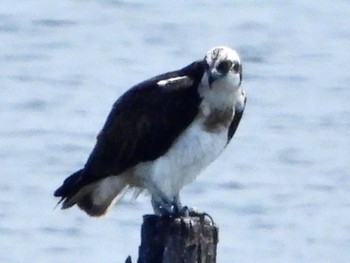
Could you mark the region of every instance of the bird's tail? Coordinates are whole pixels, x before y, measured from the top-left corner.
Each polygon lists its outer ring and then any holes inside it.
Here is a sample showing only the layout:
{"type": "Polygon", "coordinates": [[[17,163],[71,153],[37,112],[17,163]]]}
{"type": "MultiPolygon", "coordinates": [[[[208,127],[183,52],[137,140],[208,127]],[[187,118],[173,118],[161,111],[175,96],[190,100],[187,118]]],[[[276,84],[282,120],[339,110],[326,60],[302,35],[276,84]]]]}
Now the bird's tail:
{"type": "Polygon", "coordinates": [[[77,204],[79,208],[83,210],[91,216],[100,216],[106,213],[108,208],[114,199],[117,199],[123,196],[124,189],[126,189],[127,184],[125,176],[121,175],[117,176],[111,176],[89,184],[83,184],[82,181],[84,170],[79,170],[70,176],[64,181],[63,185],[54,192],[54,196],[62,198],[58,203],[58,204],[62,203],[62,209],[67,209],[77,204]]]}
{"type": "Polygon", "coordinates": [[[73,197],[80,191],[81,185],[80,183],[82,179],[83,169],[81,169],[74,173],[70,176],[66,178],[62,185],[54,192],[54,196],[57,197],[61,197],[61,199],[58,203],[58,204],[62,203],[62,209],[66,209],[76,204],[73,197]]]}

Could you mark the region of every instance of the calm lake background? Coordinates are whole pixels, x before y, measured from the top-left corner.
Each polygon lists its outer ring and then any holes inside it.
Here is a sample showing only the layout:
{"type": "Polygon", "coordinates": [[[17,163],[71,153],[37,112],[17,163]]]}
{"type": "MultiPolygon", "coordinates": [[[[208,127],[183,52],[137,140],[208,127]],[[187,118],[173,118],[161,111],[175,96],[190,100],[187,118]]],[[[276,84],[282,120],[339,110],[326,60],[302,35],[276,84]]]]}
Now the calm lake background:
{"type": "Polygon", "coordinates": [[[232,1],[96,1],[2,0],[0,6],[0,263],[34,262],[38,263],[57,262],[123,262],[130,253],[136,263],[142,215],[152,211],[148,196],[141,196],[134,203],[129,195],[103,219],[90,218],[76,208],[64,211],[54,208],[57,201],[52,194],[65,178],[83,165],[95,142],[95,138],[114,102],[129,87],[151,76],[182,67],[197,59],[203,58],[208,48],[223,44],[237,49],[243,61],[244,77],[243,83],[248,97],[246,111],[235,137],[222,156],[214,163],[191,185],[183,190],[182,199],[188,206],[194,206],[211,214],[220,228],[220,238],[217,262],[350,262],[350,2],[345,0],[325,1],[232,1]]]}

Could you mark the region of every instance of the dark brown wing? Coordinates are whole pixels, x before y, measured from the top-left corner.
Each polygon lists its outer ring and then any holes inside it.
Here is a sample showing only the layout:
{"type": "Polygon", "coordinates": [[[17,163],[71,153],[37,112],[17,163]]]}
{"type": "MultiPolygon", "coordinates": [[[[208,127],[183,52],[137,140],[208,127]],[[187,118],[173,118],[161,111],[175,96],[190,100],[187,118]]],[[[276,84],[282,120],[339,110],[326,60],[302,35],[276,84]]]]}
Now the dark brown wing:
{"type": "Polygon", "coordinates": [[[191,123],[198,113],[198,107],[201,101],[198,92],[198,86],[204,73],[206,65],[204,61],[197,61],[178,71],[167,73],[153,78],[133,87],[117,100],[103,128],[98,136],[96,144],[84,168],[66,179],[63,185],[55,191],[55,196],[65,197],[74,195],[81,187],[111,175],[117,175],[138,163],[157,159],[167,151],[178,136],[191,123]],[[169,81],[167,85],[157,85],[160,80],[175,79],[175,81],[169,81]]]}
{"type": "Polygon", "coordinates": [[[228,133],[228,139],[227,143],[229,143],[235,133],[237,129],[241,119],[244,112],[245,107],[247,99],[247,97],[245,97],[244,103],[242,108],[240,109],[235,109],[235,114],[233,119],[230,125],[228,133]]]}

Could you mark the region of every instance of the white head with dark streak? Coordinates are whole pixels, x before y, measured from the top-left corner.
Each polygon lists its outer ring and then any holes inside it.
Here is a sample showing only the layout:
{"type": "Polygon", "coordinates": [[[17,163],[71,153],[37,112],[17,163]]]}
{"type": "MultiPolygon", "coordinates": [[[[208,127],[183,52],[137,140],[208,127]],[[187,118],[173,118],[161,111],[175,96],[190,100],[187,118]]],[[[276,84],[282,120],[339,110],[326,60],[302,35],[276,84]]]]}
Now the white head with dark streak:
{"type": "Polygon", "coordinates": [[[222,104],[228,106],[235,102],[231,101],[236,99],[236,93],[240,89],[242,78],[242,67],[240,59],[236,51],[224,46],[219,46],[213,48],[208,51],[204,59],[206,62],[208,67],[202,78],[202,86],[203,88],[200,92],[201,96],[212,104],[222,104]]]}

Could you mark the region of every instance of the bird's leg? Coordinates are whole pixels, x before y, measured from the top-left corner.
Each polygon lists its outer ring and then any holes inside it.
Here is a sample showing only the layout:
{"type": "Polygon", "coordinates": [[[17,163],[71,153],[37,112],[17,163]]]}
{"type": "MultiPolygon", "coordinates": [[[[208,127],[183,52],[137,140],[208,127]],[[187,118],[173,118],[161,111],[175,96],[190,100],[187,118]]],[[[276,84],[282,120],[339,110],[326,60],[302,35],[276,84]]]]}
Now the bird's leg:
{"type": "Polygon", "coordinates": [[[170,198],[166,195],[160,191],[157,191],[157,195],[152,194],[152,199],[151,201],[153,209],[156,215],[157,214],[163,216],[171,216],[177,214],[179,210],[179,204],[176,197],[172,198],[170,198]]]}
{"type": "Polygon", "coordinates": [[[178,211],[182,208],[180,201],[179,194],[171,195],[167,194],[163,191],[161,189],[158,184],[151,181],[152,182],[148,182],[148,190],[152,193],[152,197],[151,201],[153,209],[156,215],[157,214],[163,216],[174,216],[180,212],[178,211]]]}
{"type": "Polygon", "coordinates": [[[152,197],[151,201],[154,212],[158,215],[162,216],[179,217],[183,216],[184,217],[192,216],[201,218],[203,221],[206,216],[210,218],[213,224],[214,223],[212,218],[209,214],[200,212],[192,208],[186,206],[182,206],[180,199],[179,192],[172,197],[170,197],[158,188],[156,184],[151,185],[152,193],[152,197]]]}
{"type": "Polygon", "coordinates": [[[152,205],[155,213],[160,215],[167,216],[176,216],[182,214],[181,212],[183,207],[182,206],[180,200],[179,194],[176,195],[172,198],[167,197],[163,192],[157,191],[159,193],[156,195],[152,195],[152,205]]]}
{"type": "Polygon", "coordinates": [[[173,197],[172,205],[173,207],[173,211],[175,215],[180,213],[180,212],[182,209],[182,205],[180,201],[179,193],[177,194],[173,197]]]}
{"type": "Polygon", "coordinates": [[[204,220],[206,216],[207,217],[209,218],[213,225],[214,223],[213,218],[207,213],[203,212],[199,212],[198,210],[191,208],[187,206],[182,206],[181,202],[180,201],[179,195],[178,194],[171,199],[167,198],[164,194],[161,199],[157,196],[152,195],[152,205],[155,213],[162,216],[171,217],[198,217],[202,220],[204,220]]]}
{"type": "Polygon", "coordinates": [[[171,210],[172,205],[171,201],[166,198],[160,198],[153,195],[152,196],[151,202],[155,214],[163,216],[164,215],[168,215],[172,214],[172,208],[171,210]]]}

